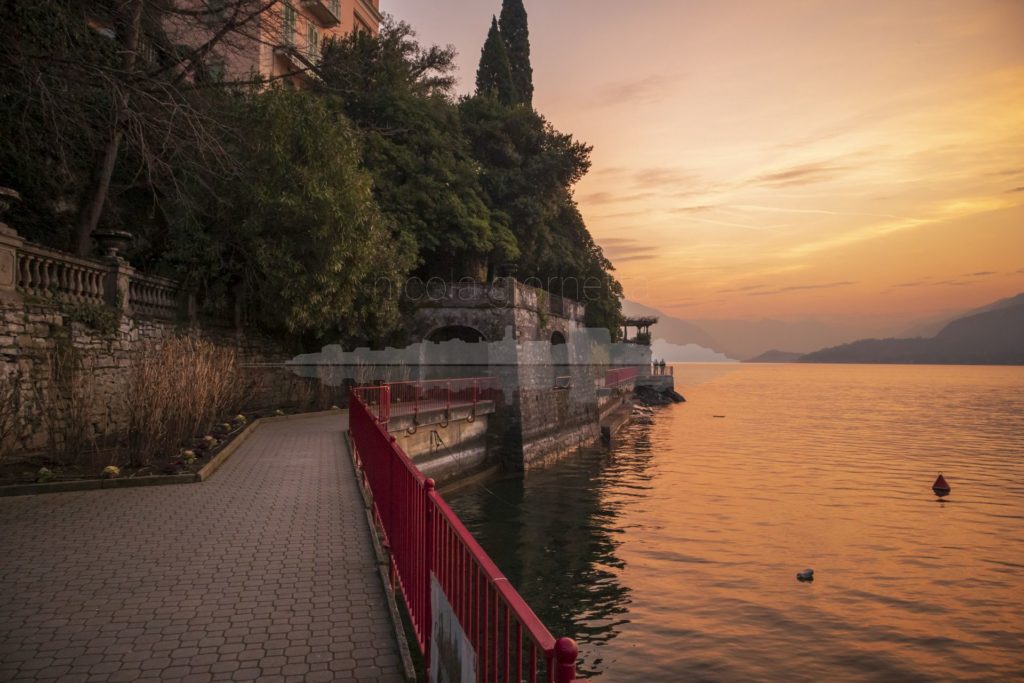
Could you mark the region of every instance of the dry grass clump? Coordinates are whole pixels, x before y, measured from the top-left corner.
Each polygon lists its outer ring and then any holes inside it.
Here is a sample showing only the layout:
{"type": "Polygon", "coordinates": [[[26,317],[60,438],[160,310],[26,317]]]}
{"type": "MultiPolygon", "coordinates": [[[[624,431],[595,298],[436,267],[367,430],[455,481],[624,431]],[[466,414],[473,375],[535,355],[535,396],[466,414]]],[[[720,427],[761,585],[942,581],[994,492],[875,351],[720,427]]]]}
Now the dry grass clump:
{"type": "Polygon", "coordinates": [[[248,383],[242,380],[235,351],[203,340],[185,336],[144,345],[130,366],[126,393],[128,413],[127,449],[129,466],[144,467],[165,463],[170,456],[199,436],[206,434],[227,415],[236,413],[244,400],[248,383]]]}

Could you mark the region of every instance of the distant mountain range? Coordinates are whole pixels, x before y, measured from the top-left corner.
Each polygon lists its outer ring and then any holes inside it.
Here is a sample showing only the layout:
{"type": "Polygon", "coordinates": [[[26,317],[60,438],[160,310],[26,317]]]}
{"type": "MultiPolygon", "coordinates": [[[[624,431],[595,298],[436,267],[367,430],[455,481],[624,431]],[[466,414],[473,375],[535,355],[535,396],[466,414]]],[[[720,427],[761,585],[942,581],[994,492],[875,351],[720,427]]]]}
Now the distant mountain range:
{"type": "Polygon", "coordinates": [[[951,321],[933,337],[874,339],[866,339],[825,349],[798,357],[797,362],[842,363],[909,363],[968,364],[1024,364],[1024,297],[1019,296],[996,304],[1004,305],[951,321]],[[1013,300],[1021,300],[1014,306],[1013,300]]]}
{"type": "Polygon", "coordinates": [[[656,309],[627,300],[622,303],[626,316],[657,316],[661,320],[652,330],[655,356],[670,361],[712,361],[738,359],[753,362],[838,362],[1015,363],[1013,345],[1024,348],[1015,335],[1014,310],[1024,306],[1024,293],[954,316],[945,316],[921,321],[902,330],[894,325],[878,325],[875,329],[891,338],[860,339],[851,327],[809,319],[790,321],[764,319],[752,321],[732,320],[686,320],[669,316],[656,309]],[[955,325],[961,321],[999,311],[1009,311],[1005,314],[955,325]]]}
{"type": "Polygon", "coordinates": [[[774,349],[765,352],[753,358],[749,359],[744,362],[757,363],[787,363],[796,362],[806,354],[796,352],[791,352],[775,350],[774,349]]]}
{"type": "Polygon", "coordinates": [[[758,320],[685,320],[667,315],[657,309],[625,299],[622,309],[627,316],[659,316],[659,322],[652,330],[652,337],[678,346],[695,345],[732,359],[748,359],[774,348],[782,348],[798,352],[807,352],[856,339],[858,335],[849,331],[831,326],[814,319],[787,321],[766,319],[758,320]]]}
{"type": "Polygon", "coordinates": [[[920,321],[895,336],[899,338],[934,337],[946,326],[955,320],[972,315],[1014,306],[1020,304],[1024,304],[1024,292],[1015,296],[1002,299],[982,307],[953,315],[938,316],[931,319],[920,321]]]}

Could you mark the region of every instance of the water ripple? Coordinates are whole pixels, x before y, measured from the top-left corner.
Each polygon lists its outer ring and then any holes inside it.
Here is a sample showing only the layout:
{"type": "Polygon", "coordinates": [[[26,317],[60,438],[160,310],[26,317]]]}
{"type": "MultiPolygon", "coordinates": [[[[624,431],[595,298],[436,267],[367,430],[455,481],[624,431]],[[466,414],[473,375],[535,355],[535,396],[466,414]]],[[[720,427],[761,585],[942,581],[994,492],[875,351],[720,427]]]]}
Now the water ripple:
{"type": "Polygon", "coordinates": [[[676,376],[689,403],[659,410],[652,425],[629,425],[611,450],[590,450],[543,471],[458,491],[452,505],[553,632],[578,638],[586,676],[611,680],[986,680],[1024,678],[1024,408],[1024,368],[856,366],[691,366],[676,367],[676,376]],[[940,470],[953,483],[953,495],[938,501],[929,486],[940,470]],[[799,584],[793,574],[810,565],[817,572],[814,583],[799,584]]]}

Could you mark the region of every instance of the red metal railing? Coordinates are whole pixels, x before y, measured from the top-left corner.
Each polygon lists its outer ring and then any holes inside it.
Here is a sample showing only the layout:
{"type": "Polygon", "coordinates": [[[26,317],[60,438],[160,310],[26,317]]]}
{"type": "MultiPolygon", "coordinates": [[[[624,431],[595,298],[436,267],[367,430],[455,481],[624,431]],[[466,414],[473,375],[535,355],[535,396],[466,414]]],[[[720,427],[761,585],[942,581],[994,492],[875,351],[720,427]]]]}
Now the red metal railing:
{"type": "Polygon", "coordinates": [[[399,382],[378,386],[358,387],[354,390],[380,422],[386,424],[392,416],[413,415],[414,421],[418,421],[419,415],[433,411],[444,411],[450,415],[453,408],[474,408],[481,402],[496,400],[501,390],[495,377],[480,377],[399,382]]]}
{"type": "Polygon", "coordinates": [[[620,367],[616,368],[609,368],[605,374],[605,387],[617,386],[635,380],[638,375],[638,369],[635,367],[620,367]]]}
{"type": "Polygon", "coordinates": [[[393,584],[401,591],[420,650],[429,664],[431,649],[431,580],[437,581],[477,656],[477,681],[520,681],[562,683],[576,680],[577,645],[567,637],[556,641],[434,488],[434,481],[423,476],[396,442],[372,408],[391,407],[389,386],[354,389],[349,414],[354,455],[373,498],[373,509],[390,553],[390,571],[393,584]]]}

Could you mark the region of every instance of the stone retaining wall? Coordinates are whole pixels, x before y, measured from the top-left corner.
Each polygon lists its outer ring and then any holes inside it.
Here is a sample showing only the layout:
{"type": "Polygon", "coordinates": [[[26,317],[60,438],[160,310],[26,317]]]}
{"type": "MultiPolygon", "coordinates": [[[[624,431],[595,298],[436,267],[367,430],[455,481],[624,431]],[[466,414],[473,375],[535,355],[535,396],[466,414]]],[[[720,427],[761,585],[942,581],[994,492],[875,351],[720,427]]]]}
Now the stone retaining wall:
{"type": "MultiPolygon", "coordinates": [[[[0,382],[5,382],[8,392],[3,399],[20,401],[22,409],[22,426],[17,435],[8,435],[7,451],[38,451],[48,447],[55,422],[63,418],[55,412],[67,409],[66,402],[54,402],[58,393],[76,392],[72,400],[84,411],[89,427],[88,438],[100,438],[123,431],[127,425],[126,387],[132,359],[147,344],[181,334],[191,334],[236,350],[241,363],[280,363],[289,357],[280,346],[267,339],[222,328],[181,325],[170,321],[143,317],[129,317],[112,308],[91,305],[88,310],[65,305],[19,304],[8,301],[0,304],[0,382]],[[71,372],[84,375],[72,384],[71,372]],[[99,324],[89,317],[103,317],[99,324]]],[[[254,409],[287,403],[284,397],[295,392],[291,387],[298,379],[278,368],[245,370],[255,391],[249,398],[254,409]]]]}
{"type": "MultiPolygon", "coordinates": [[[[10,228],[0,222],[0,439],[0,458],[13,452],[51,450],[60,447],[54,441],[73,421],[80,437],[88,442],[123,432],[127,424],[127,382],[133,358],[148,344],[187,333],[236,350],[240,364],[280,364],[291,357],[282,346],[269,339],[238,330],[235,325],[200,324],[192,296],[174,281],[137,272],[114,251],[100,259],[83,258],[27,242],[10,228]]],[[[290,400],[310,409],[337,397],[320,396],[323,392],[316,380],[303,380],[278,367],[246,367],[243,372],[252,408],[285,407],[290,400]]]]}

